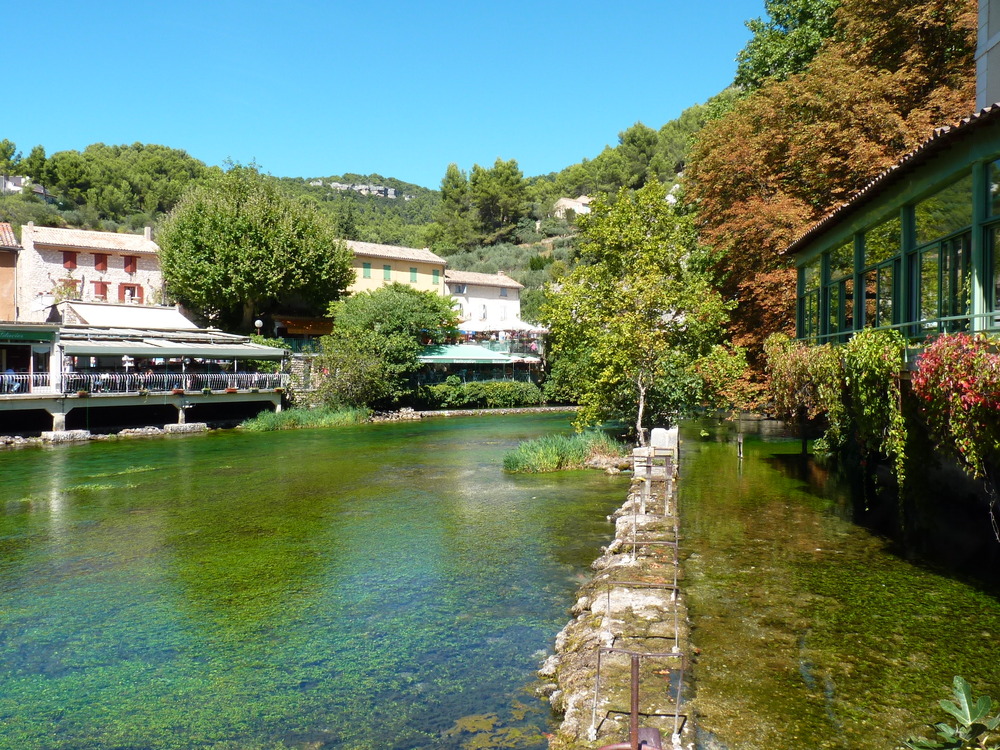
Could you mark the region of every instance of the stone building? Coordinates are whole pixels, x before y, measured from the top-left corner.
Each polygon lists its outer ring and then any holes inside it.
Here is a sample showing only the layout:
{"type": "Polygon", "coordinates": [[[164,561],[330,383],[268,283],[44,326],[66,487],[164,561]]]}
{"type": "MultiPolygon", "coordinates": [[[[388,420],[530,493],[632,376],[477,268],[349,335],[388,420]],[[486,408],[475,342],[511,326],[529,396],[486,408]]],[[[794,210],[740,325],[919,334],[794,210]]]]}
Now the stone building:
{"type": "Polygon", "coordinates": [[[372,291],[385,285],[397,282],[408,285],[420,291],[432,291],[442,295],[446,294],[444,283],[446,261],[427,249],[410,248],[348,240],[344,242],[354,254],[353,266],[356,273],[356,281],[347,288],[349,292],[372,291]]]}
{"type": "Polygon", "coordinates": [[[163,280],[158,257],[159,248],[152,239],[150,227],[141,235],[33,226],[30,222],[22,228],[21,248],[17,265],[16,316],[19,321],[39,322],[47,319],[53,304],[66,299],[134,304],[159,304],[163,298],[163,280]]]}

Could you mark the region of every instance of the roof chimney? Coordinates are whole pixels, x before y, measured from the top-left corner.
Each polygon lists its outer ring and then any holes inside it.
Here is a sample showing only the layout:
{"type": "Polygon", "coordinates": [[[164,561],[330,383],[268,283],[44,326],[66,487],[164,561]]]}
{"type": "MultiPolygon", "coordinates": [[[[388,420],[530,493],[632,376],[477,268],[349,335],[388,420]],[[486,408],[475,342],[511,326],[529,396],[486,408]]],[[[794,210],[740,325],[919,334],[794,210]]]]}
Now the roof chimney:
{"type": "Polygon", "coordinates": [[[152,227],[148,225],[144,227],[144,236],[146,240],[152,240],[152,227]]]}

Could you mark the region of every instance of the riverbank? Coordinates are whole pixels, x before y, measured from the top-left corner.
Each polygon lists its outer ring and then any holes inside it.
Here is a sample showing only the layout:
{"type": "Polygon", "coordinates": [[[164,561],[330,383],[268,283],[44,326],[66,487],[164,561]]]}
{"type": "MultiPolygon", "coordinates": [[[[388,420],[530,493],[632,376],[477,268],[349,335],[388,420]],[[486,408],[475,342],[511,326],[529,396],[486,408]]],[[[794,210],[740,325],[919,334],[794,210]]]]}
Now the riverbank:
{"type": "MultiPolygon", "coordinates": [[[[154,437],[169,435],[201,433],[216,430],[239,429],[240,425],[233,424],[214,427],[204,422],[182,424],[166,424],[162,427],[153,426],[131,427],[114,432],[91,432],[87,430],[68,430],[52,432],[44,432],[39,436],[0,435],[0,449],[29,447],[55,443],[98,441],[154,437]]],[[[375,423],[409,421],[416,421],[427,418],[446,417],[483,416],[490,415],[503,416],[542,413],[574,412],[579,408],[575,406],[553,406],[549,407],[525,407],[513,408],[416,411],[408,407],[393,412],[377,412],[356,423],[375,423]]],[[[286,429],[296,429],[309,425],[290,424],[286,429]]]]}
{"type": "Polygon", "coordinates": [[[689,634],[686,605],[679,586],[680,574],[677,545],[679,533],[676,511],[676,461],[650,468],[647,448],[634,451],[636,470],[625,503],[607,519],[615,523],[615,537],[592,566],[598,574],[578,591],[578,600],[571,610],[574,617],[556,637],[555,652],[538,672],[543,681],[539,692],[563,718],[558,730],[550,739],[550,750],[577,750],[628,741],[633,662],[638,675],[639,726],[659,730],[663,747],[694,747],[693,725],[685,713],[685,675],[689,669],[689,634]]]}

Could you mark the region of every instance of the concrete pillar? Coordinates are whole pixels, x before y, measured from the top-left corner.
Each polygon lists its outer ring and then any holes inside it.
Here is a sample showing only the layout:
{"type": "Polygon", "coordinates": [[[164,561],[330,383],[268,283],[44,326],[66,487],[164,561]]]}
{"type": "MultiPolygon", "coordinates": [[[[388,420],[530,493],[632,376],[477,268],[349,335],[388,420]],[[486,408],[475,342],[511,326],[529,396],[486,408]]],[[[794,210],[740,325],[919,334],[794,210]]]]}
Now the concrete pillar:
{"type": "Polygon", "coordinates": [[[275,413],[280,413],[282,410],[282,402],[280,397],[279,397],[275,405],[275,413]]]}
{"type": "Polygon", "coordinates": [[[186,411],[183,404],[179,404],[181,405],[177,405],[178,413],[178,424],[186,424],[186,411]]]}
{"type": "Polygon", "coordinates": [[[66,427],[66,413],[62,412],[50,412],[53,420],[53,425],[52,430],[55,432],[65,431],[66,427]]]}

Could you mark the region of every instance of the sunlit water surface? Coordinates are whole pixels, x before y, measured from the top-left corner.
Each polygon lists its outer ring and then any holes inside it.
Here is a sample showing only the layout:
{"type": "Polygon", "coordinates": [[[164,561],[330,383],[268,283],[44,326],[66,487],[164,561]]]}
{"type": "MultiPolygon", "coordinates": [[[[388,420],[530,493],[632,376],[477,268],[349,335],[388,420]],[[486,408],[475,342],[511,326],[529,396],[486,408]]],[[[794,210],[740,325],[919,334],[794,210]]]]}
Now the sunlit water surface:
{"type": "MultiPolygon", "coordinates": [[[[734,424],[685,423],[680,492],[686,580],[695,643],[700,650],[695,666],[701,747],[707,750],[774,750],[894,748],[911,732],[923,732],[925,724],[949,719],[937,702],[950,694],[953,675],[964,675],[977,691],[1000,699],[1000,604],[996,597],[946,572],[900,558],[889,541],[851,523],[851,505],[846,491],[815,463],[799,457],[800,444],[774,433],[774,423],[744,425],[750,432],[763,428],[766,434],[748,434],[742,462],[738,457],[734,424]]],[[[982,524],[990,523],[983,507],[982,524]]]]}
{"type": "Polygon", "coordinates": [[[512,477],[501,472],[502,455],[520,440],[570,428],[566,415],[543,416],[447,420],[267,434],[219,433],[200,436],[65,446],[0,453],[0,747],[21,750],[179,748],[373,748],[542,747],[552,717],[529,687],[545,649],[549,649],[591,561],[610,534],[605,517],[624,497],[626,480],[592,472],[512,477]]]}

